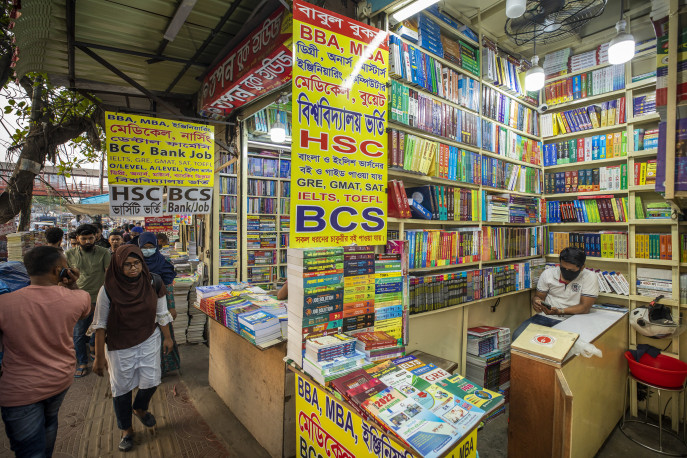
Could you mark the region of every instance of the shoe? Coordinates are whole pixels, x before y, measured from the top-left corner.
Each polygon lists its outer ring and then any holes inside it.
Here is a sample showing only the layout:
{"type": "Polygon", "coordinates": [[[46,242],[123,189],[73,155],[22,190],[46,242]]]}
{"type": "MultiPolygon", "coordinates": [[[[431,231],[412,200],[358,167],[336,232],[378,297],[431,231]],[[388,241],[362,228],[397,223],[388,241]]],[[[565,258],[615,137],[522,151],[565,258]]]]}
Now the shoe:
{"type": "Polygon", "coordinates": [[[135,416],[140,420],[143,425],[150,428],[156,425],[156,420],[154,416],[149,412],[146,412],[144,416],[141,417],[137,415],[135,416]]]}
{"type": "Polygon", "coordinates": [[[132,449],[134,444],[133,437],[133,435],[125,435],[127,436],[122,437],[118,447],[120,451],[126,452],[132,449]]]}

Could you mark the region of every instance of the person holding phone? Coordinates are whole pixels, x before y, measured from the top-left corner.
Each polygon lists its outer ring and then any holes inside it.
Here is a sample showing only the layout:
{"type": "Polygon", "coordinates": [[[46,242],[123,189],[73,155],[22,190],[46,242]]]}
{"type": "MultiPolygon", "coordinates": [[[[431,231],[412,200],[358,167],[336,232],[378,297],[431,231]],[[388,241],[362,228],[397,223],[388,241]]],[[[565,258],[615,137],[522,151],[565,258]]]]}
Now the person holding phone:
{"type": "Polygon", "coordinates": [[[52,456],[58,429],[58,412],[68,389],[74,381],[73,372],[76,361],[72,333],[77,321],[91,314],[91,301],[88,293],[78,289],[77,284],[80,274],[78,270],[69,268],[65,255],[57,248],[50,246],[39,246],[27,252],[23,260],[31,282],[29,286],[4,295],[0,301],[0,339],[4,347],[3,372],[0,378],[0,410],[12,451],[18,456],[52,456]]]}
{"type": "Polygon", "coordinates": [[[586,255],[584,251],[573,247],[568,247],[561,251],[559,265],[545,270],[540,277],[531,302],[532,308],[537,314],[522,323],[513,333],[512,340],[516,339],[530,323],[550,327],[554,326],[571,315],[589,313],[599,293],[598,280],[592,271],[585,269],[586,255]]]}

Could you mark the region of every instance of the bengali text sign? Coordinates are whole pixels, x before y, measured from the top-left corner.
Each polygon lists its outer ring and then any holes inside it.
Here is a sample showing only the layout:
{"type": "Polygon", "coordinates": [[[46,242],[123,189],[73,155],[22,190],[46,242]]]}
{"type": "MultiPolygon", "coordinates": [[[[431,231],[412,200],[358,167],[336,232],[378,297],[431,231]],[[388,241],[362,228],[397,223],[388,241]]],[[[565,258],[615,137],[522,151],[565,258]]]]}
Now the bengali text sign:
{"type": "Polygon", "coordinates": [[[292,109],[293,127],[292,158],[292,184],[290,246],[294,248],[347,245],[352,243],[373,244],[386,244],[387,133],[388,33],[300,1],[294,1],[294,53],[292,109]]]}
{"type": "Polygon", "coordinates": [[[107,112],[106,117],[106,129],[108,172],[108,184],[113,185],[166,186],[214,187],[214,127],[181,121],[107,112]]]}
{"type": "Polygon", "coordinates": [[[110,217],[138,217],[163,216],[163,187],[143,186],[132,186],[110,185],[109,191],[110,217]]]}
{"type": "Polygon", "coordinates": [[[145,230],[149,232],[169,232],[173,231],[173,215],[168,215],[160,217],[145,217],[145,230]]]}

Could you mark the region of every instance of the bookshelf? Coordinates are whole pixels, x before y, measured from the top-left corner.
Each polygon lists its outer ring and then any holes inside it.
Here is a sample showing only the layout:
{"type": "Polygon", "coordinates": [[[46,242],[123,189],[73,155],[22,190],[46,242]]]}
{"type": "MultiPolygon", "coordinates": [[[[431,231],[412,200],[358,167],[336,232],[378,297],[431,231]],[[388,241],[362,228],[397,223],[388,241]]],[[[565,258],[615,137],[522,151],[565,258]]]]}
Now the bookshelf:
{"type": "Polygon", "coordinates": [[[215,180],[219,183],[215,186],[214,204],[216,218],[212,219],[216,243],[213,253],[213,273],[216,283],[222,284],[239,281],[240,276],[241,262],[240,249],[240,232],[241,228],[240,215],[240,182],[238,172],[240,168],[240,160],[232,162],[227,154],[220,151],[215,180]]]}

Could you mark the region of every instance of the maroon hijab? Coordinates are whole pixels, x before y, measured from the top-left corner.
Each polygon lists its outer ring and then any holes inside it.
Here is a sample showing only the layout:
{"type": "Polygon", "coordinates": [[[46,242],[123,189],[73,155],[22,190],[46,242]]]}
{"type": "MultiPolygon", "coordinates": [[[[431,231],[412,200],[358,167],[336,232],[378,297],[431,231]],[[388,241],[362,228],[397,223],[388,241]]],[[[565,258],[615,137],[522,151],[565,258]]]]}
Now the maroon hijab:
{"type": "Polygon", "coordinates": [[[105,288],[110,300],[110,308],[106,333],[106,342],[110,351],[130,348],[143,342],[152,335],[156,326],[157,299],[166,295],[166,291],[163,285],[157,293],[152,283],[152,278],[139,247],[134,245],[122,245],[114,253],[105,277],[105,288]],[[129,256],[137,257],[141,262],[141,274],[136,278],[130,278],[123,273],[123,265],[129,256]]]}

